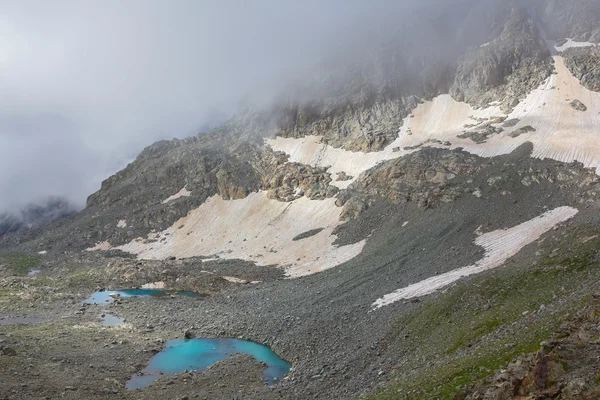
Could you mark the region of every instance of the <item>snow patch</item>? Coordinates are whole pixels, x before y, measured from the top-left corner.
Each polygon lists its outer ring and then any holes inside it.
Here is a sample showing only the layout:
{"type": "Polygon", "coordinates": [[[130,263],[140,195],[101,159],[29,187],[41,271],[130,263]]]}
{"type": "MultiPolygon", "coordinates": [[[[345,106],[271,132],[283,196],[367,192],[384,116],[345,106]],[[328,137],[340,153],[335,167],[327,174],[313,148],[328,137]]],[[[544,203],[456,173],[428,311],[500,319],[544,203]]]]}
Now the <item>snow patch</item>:
{"type": "Polygon", "coordinates": [[[536,240],[559,223],[566,221],[576,215],[578,210],[569,206],[564,206],[549,211],[539,216],[512,228],[493,231],[478,236],[473,243],[485,249],[485,254],[483,258],[473,265],[457,269],[440,275],[434,276],[388,294],[375,301],[371,306],[375,309],[391,304],[399,300],[422,296],[432,293],[464,277],[499,267],[509,258],[518,253],[522,248],[536,240]]]}
{"type": "Polygon", "coordinates": [[[191,195],[191,191],[187,190],[186,187],[183,187],[180,191],[164,200],[162,203],[165,204],[173,200],[183,197],[188,197],[191,195]]]}
{"type": "Polygon", "coordinates": [[[588,168],[595,168],[598,174],[600,163],[600,93],[591,91],[582,86],[577,78],[570,73],[561,56],[554,56],[556,74],[551,75],[540,87],[534,90],[507,115],[496,105],[476,110],[468,104],[455,101],[450,95],[445,94],[420,104],[404,122],[397,139],[382,151],[367,153],[348,151],[323,144],[320,137],[310,136],[298,139],[276,137],[265,142],[276,151],[282,151],[289,155],[289,161],[323,167],[328,166],[332,175],[342,171],[354,176],[353,180],[331,183],[344,189],[363,172],[384,161],[407,155],[424,147],[433,147],[453,149],[460,147],[466,151],[482,157],[491,157],[509,154],[525,142],[532,142],[534,147],[532,157],[543,159],[548,158],[567,163],[578,161],[588,168]],[[462,133],[476,131],[484,123],[501,126],[501,117],[520,120],[514,127],[506,128],[503,133],[492,135],[485,143],[476,143],[468,138],[458,138],[462,133]],[[584,112],[576,110],[569,103],[579,99],[588,109],[584,112]]]}
{"type": "Polygon", "coordinates": [[[470,139],[459,139],[455,137],[465,131],[475,130],[482,122],[504,115],[496,105],[483,109],[474,109],[469,104],[457,102],[449,95],[442,95],[420,105],[414,111],[412,116],[405,119],[397,139],[381,151],[365,153],[361,152],[353,152],[333,147],[322,142],[321,137],[317,136],[308,136],[301,138],[288,138],[278,137],[266,140],[266,144],[276,151],[282,151],[289,155],[289,162],[295,162],[320,167],[329,167],[328,171],[334,176],[338,173],[343,172],[354,178],[346,181],[334,181],[330,183],[341,189],[347,188],[360,174],[382,162],[403,156],[418,150],[422,146],[449,148],[469,145],[473,143],[470,139]],[[441,140],[449,142],[450,146],[443,144],[441,140]]]}
{"type": "Polygon", "coordinates": [[[555,49],[559,52],[565,51],[566,50],[570,48],[590,47],[594,47],[597,45],[596,44],[589,42],[578,42],[574,41],[570,38],[568,38],[566,43],[560,46],[555,46],[555,49]]]}
{"type": "Polygon", "coordinates": [[[225,200],[218,195],[213,196],[196,209],[164,231],[149,235],[149,240],[139,238],[117,248],[135,254],[142,259],[165,259],[171,256],[182,258],[201,256],[218,256],[222,259],[239,259],[248,260],[264,266],[277,265],[285,269],[287,277],[299,277],[322,271],[339,265],[357,256],[362,250],[366,240],[353,244],[339,247],[333,244],[337,237],[333,233],[334,229],[342,223],[339,218],[342,210],[335,205],[335,199],[313,200],[304,197],[288,203],[269,199],[265,192],[258,192],[238,200],[225,200]],[[300,241],[291,240],[298,234],[318,228],[325,228],[317,234],[300,241]]]}
{"type": "Polygon", "coordinates": [[[125,228],[127,227],[127,223],[126,220],[123,219],[118,221],[117,226],[119,228],[125,228]]]}
{"type": "Polygon", "coordinates": [[[47,254],[47,251],[45,250],[41,251],[38,252],[39,255],[43,255],[47,254]]]}

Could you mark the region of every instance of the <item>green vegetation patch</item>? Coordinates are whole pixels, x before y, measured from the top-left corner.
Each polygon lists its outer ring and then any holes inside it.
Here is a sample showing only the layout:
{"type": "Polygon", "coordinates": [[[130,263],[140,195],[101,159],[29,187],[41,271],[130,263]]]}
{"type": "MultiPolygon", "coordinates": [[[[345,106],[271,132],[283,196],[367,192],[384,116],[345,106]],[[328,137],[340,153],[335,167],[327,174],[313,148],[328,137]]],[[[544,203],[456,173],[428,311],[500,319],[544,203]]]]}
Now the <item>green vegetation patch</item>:
{"type": "Polygon", "coordinates": [[[39,267],[41,264],[41,257],[37,255],[33,256],[22,253],[4,253],[0,255],[0,265],[5,266],[8,270],[12,271],[15,275],[24,276],[32,269],[39,267]]]}
{"type": "Polygon", "coordinates": [[[539,350],[540,342],[549,338],[564,319],[574,311],[585,306],[586,296],[600,277],[600,233],[597,228],[588,226],[573,229],[562,237],[550,239],[543,243],[540,257],[529,264],[513,264],[466,280],[442,293],[426,298],[420,305],[398,318],[389,331],[387,341],[402,350],[409,362],[396,369],[399,373],[393,382],[367,398],[374,400],[399,399],[453,399],[461,390],[498,370],[519,355],[539,350]]]}

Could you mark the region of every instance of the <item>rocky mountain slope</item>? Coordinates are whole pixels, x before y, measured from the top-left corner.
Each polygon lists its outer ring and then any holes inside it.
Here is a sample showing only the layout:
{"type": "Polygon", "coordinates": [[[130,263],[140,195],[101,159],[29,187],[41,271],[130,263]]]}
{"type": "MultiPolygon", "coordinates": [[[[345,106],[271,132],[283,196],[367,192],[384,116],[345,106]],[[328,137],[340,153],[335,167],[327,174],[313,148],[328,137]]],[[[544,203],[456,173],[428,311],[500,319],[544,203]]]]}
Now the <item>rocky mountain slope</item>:
{"type": "Polygon", "coordinates": [[[599,10],[592,0],[462,1],[421,3],[388,28],[345,43],[313,70],[284,86],[270,105],[249,105],[216,130],[198,136],[149,145],[128,167],[105,180],[80,213],[50,223],[46,228],[0,235],[0,382],[0,398],[124,398],[389,399],[596,398],[599,389],[595,362],[600,353],[596,343],[600,191],[597,169],[600,164],[600,76],[596,72],[599,10]],[[129,391],[123,387],[132,374],[141,371],[166,340],[185,335],[201,337],[243,337],[268,345],[294,367],[281,383],[267,388],[260,374],[264,367],[248,357],[230,358],[205,371],[163,376],[148,389],[129,391]],[[120,289],[144,286],[199,292],[200,296],[121,299],[105,307],[80,303],[98,288],[120,289]],[[125,319],[123,326],[103,327],[98,316],[109,312],[125,319]]]}

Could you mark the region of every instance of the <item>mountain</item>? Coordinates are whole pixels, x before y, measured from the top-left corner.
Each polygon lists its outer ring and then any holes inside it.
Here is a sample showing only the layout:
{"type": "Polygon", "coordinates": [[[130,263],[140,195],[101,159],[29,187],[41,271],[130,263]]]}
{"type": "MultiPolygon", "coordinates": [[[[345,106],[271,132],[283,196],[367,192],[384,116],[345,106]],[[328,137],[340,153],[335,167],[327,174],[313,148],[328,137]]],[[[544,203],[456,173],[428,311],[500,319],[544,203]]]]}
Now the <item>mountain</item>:
{"type": "Polygon", "coordinates": [[[246,105],[224,125],[193,137],[153,143],[123,170],[105,180],[81,212],[26,232],[8,226],[0,241],[0,330],[2,396],[9,398],[91,398],[420,399],[599,398],[600,232],[600,181],[596,172],[600,162],[600,78],[598,58],[600,7],[593,0],[461,0],[445,2],[425,1],[395,15],[365,36],[347,38],[317,65],[281,87],[272,101],[246,105]],[[250,356],[235,355],[201,372],[167,373],[146,389],[130,391],[124,387],[132,375],[139,374],[168,339],[181,338],[243,338],[267,345],[293,368],[276,386],[265,386],[263,365],[250,356]],[[119,297],[108,306],[81,305],[97,289],[117,290],[141,287],[193,292],[199,296],[119,297]],[[124,318],[124,325],[103,328],[97,316],[108,313],[124,318]],[[35,318],[23,326],[15,318],[35,318]]]}
{"type": "Polygon", "coordinates": [[[42,204],[30,204],[17,212],[7,212],[0,215],[0,236],[39,228],[53,221],[72,215],[76,213],[75,207],[66,200],[61,198],[51,198],[42,204]]]}

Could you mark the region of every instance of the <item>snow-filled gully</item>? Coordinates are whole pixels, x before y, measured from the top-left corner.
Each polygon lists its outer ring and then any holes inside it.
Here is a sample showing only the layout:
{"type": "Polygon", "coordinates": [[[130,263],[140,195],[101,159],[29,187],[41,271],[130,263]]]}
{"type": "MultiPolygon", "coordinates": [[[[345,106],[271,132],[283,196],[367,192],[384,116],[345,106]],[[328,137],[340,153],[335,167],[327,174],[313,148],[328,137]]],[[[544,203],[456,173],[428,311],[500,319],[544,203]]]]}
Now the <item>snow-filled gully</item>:
{"type": "Polygon", "coordinates": [[[563,206],[549,211],[535,218],[508,229],[497,230],[483,234],[475,239],[475,244],[485,249],[485,255],[481,260],[472,265],[464,267],[417,282],[388,294],[376,300],[372,305],[375,310],[403,299],[407,299],[427,295],[451,284],[464,277],[476,274],[499,267],[508,259],[516,254],[525,246],[536,241],[545,233],[560,223],[568,220],[577,214],[578,210],[567,206],[563,206]]]}

